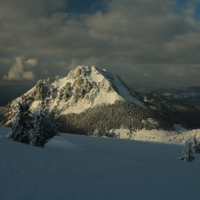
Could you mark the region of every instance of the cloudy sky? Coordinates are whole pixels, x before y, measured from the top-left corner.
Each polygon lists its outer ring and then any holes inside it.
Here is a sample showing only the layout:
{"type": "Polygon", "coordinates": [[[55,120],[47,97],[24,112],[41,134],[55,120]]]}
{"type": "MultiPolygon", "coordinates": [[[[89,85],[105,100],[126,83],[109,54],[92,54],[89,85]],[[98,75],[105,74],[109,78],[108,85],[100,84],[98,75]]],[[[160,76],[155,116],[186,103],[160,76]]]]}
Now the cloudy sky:
{"type": "Polygon", "coordinates": [[[128,85],[133,86],[138,84],[146,86],[153,85],[189,85],[200,84],[200,4],[199,0],[83,0],[36,0],[32,1],[28,0],[0,0],[0,85],[19,84],[34,84],[37,80],[58,75],[66,76],[69,71],[79,65],[94,65],[100,68],[105,68],[112,73],[120,75],[128,85]]]}

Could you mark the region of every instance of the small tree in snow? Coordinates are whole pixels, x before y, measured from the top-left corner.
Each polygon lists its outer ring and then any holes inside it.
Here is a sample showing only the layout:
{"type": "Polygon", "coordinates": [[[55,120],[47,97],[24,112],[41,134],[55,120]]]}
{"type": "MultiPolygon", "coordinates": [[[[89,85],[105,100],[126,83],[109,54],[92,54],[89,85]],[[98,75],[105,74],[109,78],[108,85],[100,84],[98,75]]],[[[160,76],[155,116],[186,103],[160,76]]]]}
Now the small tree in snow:
{"type": "Polygon", "coordinates": [[[185,142],[184,151],[183,149],[181,160],[188,161],[188,162],[192,162],[194,160],[194,156],[192,154],[193,152],[192,151],[193,141],[192,143],[191,139],[190,139],[185,142]]]}
{"type": "Polygon", "coordinates": [[[190,140],[192,140],[192,151],[193,153],[197,153],[200,154],[200,141],[198,140],[194,137],[190,140]]]}
{"type": "Polygon", "coordinates": [[[197,141],[195,137],[191,138],[193,139],[190,139],[192,143],[191,149],[192,151],[192,153],[198,153],[198,145],[197,141]]]}

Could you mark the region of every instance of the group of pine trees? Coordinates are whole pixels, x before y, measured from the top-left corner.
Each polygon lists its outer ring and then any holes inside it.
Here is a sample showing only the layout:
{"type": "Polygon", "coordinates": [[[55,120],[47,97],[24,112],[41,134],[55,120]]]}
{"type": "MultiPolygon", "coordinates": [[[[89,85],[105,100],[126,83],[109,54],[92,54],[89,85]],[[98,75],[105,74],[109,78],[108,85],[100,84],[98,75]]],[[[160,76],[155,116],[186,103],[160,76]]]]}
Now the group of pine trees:
{"type": "Polygon", "coordinates": [[[62,124],[61,131],[65,133],[79,134],[88,135],[93,135],[97,129],[103,134],[112,129],[120,129],[121,127],[125,129],[129,129],[131,131],[145,129],[149,130],[156,129],[173,130],[174,128],[173,123],[166,116],[162,115],[156,111],[149,109],[145,109],[135,104],[128,101],[117,101],[113,104],[101,104],[87,109],[80,113],[71,113],[64,115],[60,115],[60,113],[52,112],[50,116],[52,121],[58,122],[62,124]],[[152,123],[148,122],[149,117],[158,122],[157,124],[152,123]],[[142,123],[143,120],[148,123],[142,123]]]}
{"type": "Polygon", "coordinates": [[[50,122],[47,116],[48,114],[46,110],[41,109],[33,113],[30,112],[30,104],[31,103],[22,101],[22,99],[18,99],[16,108],[18,111],[16,118],[12,125],[11,131],[9,132],[8,137],[9,138],[13,140],[28,144],[30,144],[34,146],[43,147],[47,140],[58,134],[58,129],[60,125],[59,123],[53,124],[50,122]]]}

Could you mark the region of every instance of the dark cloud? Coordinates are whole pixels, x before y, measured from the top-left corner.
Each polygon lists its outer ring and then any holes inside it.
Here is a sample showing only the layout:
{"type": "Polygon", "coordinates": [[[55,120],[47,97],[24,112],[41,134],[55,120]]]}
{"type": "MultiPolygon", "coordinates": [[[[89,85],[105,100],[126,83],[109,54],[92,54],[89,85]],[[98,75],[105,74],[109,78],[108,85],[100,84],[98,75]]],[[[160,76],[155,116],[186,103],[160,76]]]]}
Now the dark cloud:
{"type": "Polygon", "coordinates": [[[187,77],[186,82],[194,82],[193,76],[199,75],[198,65],[200,62],[199,50],[200,46],[200,22],[196,20],[195,9],[196,1],[189,1],[184,6],[175,0],[138,0],[134,1],[128,0],[114,0],[106,1],[107,5],[103,12],[100,10],[94,13],[82,14],[69,13],[64,12],[63,6],[67,6],[67,2],[63,0],[43,0],[29,1],[21,0],[17,1],[11,0],[0,2],[0,53],[13,58],[6,65],[5,69],[0,71],[5,80],[14,80],[10,75],[15,74],[15,80],[27,79],[31,80],[58,74],[64,74],[78,65],[95,65],[112,69],[112,66],[106,65],[106,60],[113,59],[118,61],[118,66],[115,71],[119,74],[124,74],[128,81],[138,77],[146,82],[167,82],[170,76],[174,78],[174,82],[184,82],[183,77],[187,77]],[[16,58],[21,58],[22,65],[16,65],[16,58]],[[194,73],[184,73],[189,70],[196,72],[194,73]],[[34,61],[36,61],[35,66],[30,68],[34,61]],[[128,62],[129,68],[124,69],[128,62]]]}
{"type": "Polygon", "coordinates": [[[111,66],[107,69],[112,73],[120,75],[125,82],[130,86],[134,88],[135,87],[137,86],[142,87],[148,86],[163,85],[196,85],[200,83],[199,79],[200,69],[200,64],[198,65],[182,65],[164,66],[156,65],[158,66],[150,65],[144,65],[137,67],[134,68],[129,66],[124,65],[120,67],[111,66]]]}

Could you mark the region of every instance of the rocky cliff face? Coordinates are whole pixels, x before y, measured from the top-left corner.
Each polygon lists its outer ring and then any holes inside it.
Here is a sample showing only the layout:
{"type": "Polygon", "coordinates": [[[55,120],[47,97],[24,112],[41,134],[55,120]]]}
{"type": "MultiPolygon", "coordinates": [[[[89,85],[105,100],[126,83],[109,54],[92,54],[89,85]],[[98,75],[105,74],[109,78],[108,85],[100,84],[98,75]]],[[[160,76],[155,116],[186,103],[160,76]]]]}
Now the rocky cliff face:
{"type": "MultiPolygon", "coordinates": [[[[120,77],[111,74],[105,70],[101,70],[95,67],[79,66],[74,70],[73,70],[65,77],[56,76],[55,78],[49,78],[45,80],[39,80],[35,86],[27,92],[21,96],[24,101],[31,101],[31,106],[30,108],[32,112],[41,108],[49,110],[51,121],[59,121],[63,124],[62,129],[63,132],[82,133],[90,133],[98,129],[105,131],[106,129],[119,128],[127,128],[132,130],[145,128],[148,129],[167,129],[172,130],[175,123],[179,123],[187,128],[200,126],[200,123],[196,123],[184,117],[185,113],[178,112],[183,109],[185,110],[189,109],[191,111],[192,108],[186,104],[174,103],[161,96],[159,97],[142,94],[139,94],[131,89],[122,81],[120,77]]],[[[15,99],[5,107],[2,124],[8,127],[14,119],[16,114],[15,105],[16,99],[15,99]]],[[[200,112],[196,112],[196,116],[200,116],[200,112]]]]}

